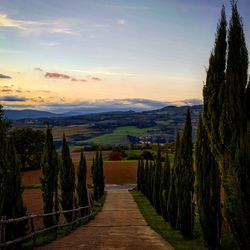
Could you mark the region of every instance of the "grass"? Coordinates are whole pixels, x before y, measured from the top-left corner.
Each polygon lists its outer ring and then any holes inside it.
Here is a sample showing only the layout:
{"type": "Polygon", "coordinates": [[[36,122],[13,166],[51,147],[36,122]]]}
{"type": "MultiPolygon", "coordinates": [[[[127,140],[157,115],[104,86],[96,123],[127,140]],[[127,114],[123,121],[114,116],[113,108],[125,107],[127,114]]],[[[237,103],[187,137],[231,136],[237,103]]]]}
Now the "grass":
{"type": "MultiPolygon", "coordinates": [[[[102,208],[104,204],[106,196],[106,191],[104,195],[98,202],[94,201],[94,204],[91,216],[87,219],[83,219],[76,223],[72,225],[69,225],[63,226],[57,229],[57,233],[56,230],[47,231],[36,236],[36,247],[45,245],[50,243],[55,240],[59,237],[61,237],[65,236],[69,234],[75,229],[87,223],[91,220],[95,218],[95,217],[102,208]]],[[[23,244],[21,249],[24,250],[29,250],[34,249],[33,246],[33,242],[34,241],[30,240],[29,241],[23,244]]]]}
{"type": "MultiPolygon", "coordinates": [[[[173,246],[177,250],[203,250],[207,249],[204,244],[202,237],[201,227],[196,216],[195,221],[194,235],[192,239],[186,238],[182,235],[180,231],[172,229],[169,223],[166,223],[162,217],[162,216],[158,215],[156,211],[147,198],[139,191],[133,190],[131,193],[141,212],[147,222],[151,228],[159,234],[173,246]]],[[[223,233],[221,240],[221,250],[232,250],[232,249],[236,250],[238,249],[236,244],[232,237],[227,233],[223,233]]]]}
{"type": "Polygon", "coordinates": [[[102,145],[109,144],[113,145],[118,144],[128,144],[130,143],[127,137],[128,135],[135,136],[144,136],[148,135],[148,131],[154,129],[152,128],[138,128],[134,126],[126,126],[124,127],[119,127],[115,129],[112,133],[99,136],[91,138],[91,139],[84,141],[84,143],[87,143],[102,144],[102,145]]]}
{"type": "Polygon", "coordinates": [[[25,189],[40,189],[41,188],[41,184],[24,184],[23,187],[25,189]]]}

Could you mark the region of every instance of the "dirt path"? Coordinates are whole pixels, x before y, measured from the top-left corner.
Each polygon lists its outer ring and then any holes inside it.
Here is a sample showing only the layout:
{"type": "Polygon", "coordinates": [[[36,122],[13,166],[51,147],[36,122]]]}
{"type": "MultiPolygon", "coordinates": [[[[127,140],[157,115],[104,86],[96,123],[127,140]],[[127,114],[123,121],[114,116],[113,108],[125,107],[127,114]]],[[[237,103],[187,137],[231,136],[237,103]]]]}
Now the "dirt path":
{"type": "Polygon", "coordinates": [[[95,249],[110,250],[114,249],[122,250],[126,249],[133,250],[137,249],[140,250],[175,250],[172,246],[151,229],[146,223],[131,195],[127,190],[108,190],[105,204],[101,212],[97,215],[95,219],[86,225],[84,225],[77,229],[67,236],[61,238],[39,249],[57,250],[60,249],[78,249],[97,250],[95,249]]]}

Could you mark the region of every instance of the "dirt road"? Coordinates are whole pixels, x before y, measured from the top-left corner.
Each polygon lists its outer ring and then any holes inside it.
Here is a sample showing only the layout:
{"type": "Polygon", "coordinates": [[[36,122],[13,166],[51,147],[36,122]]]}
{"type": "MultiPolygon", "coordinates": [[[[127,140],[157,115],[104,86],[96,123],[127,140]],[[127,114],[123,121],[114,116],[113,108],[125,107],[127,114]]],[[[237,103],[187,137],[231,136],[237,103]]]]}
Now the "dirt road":
{"type": "Polygon", "coordinates": [[[105,204],[101,212],[97,215],[95,219],[86,225],[84,225],[77,229],[67,236],[58,239],[50,244],[38,249],[58,250],[59,249],[76,249],[97,250],[95,249],[110,250],[114,249],[119,250],[155,250],[175,250],[172,246],[151,229],[146,223],[131,195],[127,190],[112,190],[108,190],[105,204]]]}

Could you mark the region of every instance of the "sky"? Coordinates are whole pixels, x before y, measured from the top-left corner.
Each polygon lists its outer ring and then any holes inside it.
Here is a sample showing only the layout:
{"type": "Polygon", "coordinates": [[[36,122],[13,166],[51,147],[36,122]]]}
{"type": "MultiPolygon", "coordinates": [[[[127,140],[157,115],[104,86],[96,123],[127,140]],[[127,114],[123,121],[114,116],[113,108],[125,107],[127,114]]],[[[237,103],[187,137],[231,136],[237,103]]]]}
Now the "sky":
{"type": "MultiPolygon", "coordinates": [[[[222,4],[226,5],[227,19],[231,17],[230,1],[212,0],[139,0],[70,0],[0,0],[0,101],[6,109],[23,109],[28,108],[61,112],[69,111],[88,107],[95,108],[106,106],[115,109],[119,106],[147,109],[156,108],[170,103],[185,104],[199,103],[202,98],[202,88],[205,80],[209,56],[213,47],[216,29],[220,14],[222,4]]],[[[238,0],[238,8],[243,20],[247,44],[250,49],[250,0],[238,0]]]]}

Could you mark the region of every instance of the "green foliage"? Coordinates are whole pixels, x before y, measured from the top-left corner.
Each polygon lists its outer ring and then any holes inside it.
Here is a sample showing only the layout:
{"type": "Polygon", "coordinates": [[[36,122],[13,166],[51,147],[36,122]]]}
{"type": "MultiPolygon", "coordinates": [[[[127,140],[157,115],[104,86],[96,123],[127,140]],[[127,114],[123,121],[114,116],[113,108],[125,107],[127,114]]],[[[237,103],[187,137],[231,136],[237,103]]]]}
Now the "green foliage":
{"type": "Polygon", "coordinates": [[[153,202],[155,207],[157,211],[157,212],[161,214],[160,197],[161,196],[160,192],[161,176],[162,167],[161,150],[159,145],[158,145],[156,161],[155,173],[153,174],[155,175],[153,195],[153,202]]]}
{"type": "Polygon", "coordinates": [[[198,120],[196,140],[195,149],[195,161],[197,177],[197,202],[199,213],[200,222],[203,233],[204,240],[209,249],[216,249],[220,246],[221,228],[221,214],[220,191],[221,186],[220,181],[220,174],[219,167],[210,149],[208,140],[207,133],[203,124],[201,113],[198,120]]]}
{"type": "Polygon", "coordinates": [[[29,169],[33,169],[40,168],[41,155],[42,155],[44,144],[45,139],[45,135],[43,131],[29,128],[17,128],[13,130],[12,130],[10,134],[15,146],[17,153],[20,157],[21,165],[22,170],[29,169]]]}
{"type": "MultiPolygon", "coordinates": [[[[23,190],[21,186],[20,163],[17,157],[13,142],[8,138],[6,134],[7,130],[7,125],[3,117],[4,113],[1,106],[0,107],[0,167],[0,218],[5,215],[7,220],[8,219],[16,218],[25,216],[26,212],[26,208],[24,206],[22,198],[22,194],[23,190]]],[[[27,221],[14,224],[10,224],[6,226],[5,237],[6,241],[11,240],[25,235],[27,221]]]]}
{"type": "MultiPolygon", "coordinates": [[[[60,177],[61,197],[61,205],[64,211],[65,210],[69,210],[74,208],[76,204],[75,203],[75,193],[74,195],[75,189],[75,175],[74,166],[71,158],[69,149],[68,144],[66,140],[65,134],[63,134],[63,138],[61,154],[62,160],[61,158],[60,171],[60,177]]],[[[64,213],[65,217],[68,222],[72,221],[73,214],[71,213],[64,213]]]]}
{"type": "Polygon", "coordinates": [[[225,69],[227,45],[226,37],[227,33],[227,24],[225,11],[225,7],[223,5],[221,13],[221,19],[218,25],[217,30],[215,45],[210,57],[209,62],[209,67],[207,71],[207,75],[206,84],[203,89],[204,103],[204,122],[206,127],[210,132],[210,136],[212,141],[211,146],[212,151],[217,155],[221,153],[223,146],[219,136],[219,131],[220,119],[222,111],[222,98],[224,94],[225,69]]]}
{"type": "MultiPolygon", "coordinates": [[[[180,231],[174,229],[167,223],[164,220],[156,211],[145,196],[140,192],[136,191],[132,191],[131,193],[141,212],[149,226],[154,230],[166,240],[177,250],[203,250],[207,249],[203,242],[202,235],[199,223],[199,217],[195,221],[195,225],[194,236],[192,239],[184,237],[180,231]]],[[[223,233],[222,236],[221,246],[220,249],[223,250],[239,250],[235,242],[232,237],[229,233],[223,233]]]]}
{"type": "MultiPolygon", "coordinates": [[[[54,146],[53,141],[52,130],[48,127],[46,132],[45,143],[41,160],[42,177],[40,179],[42,187],[41,186],[43,201],[43,205],[44,213],[50,213],[54,211],[58,211],[58,183],[57,185],[58,179],[58,164],[57,153],[54,146]]],[[[49,227],[53,225],[57,222],[57,217],[48,216],[44,217],[44,227],[49,227]]]]}
{"type": "Polygon", "coordinates": [[[105,184],[104,180],[103,163],[102,152],[96,152],[96,156],[94,160],[93,158],[92,169],[93,184],[94,190],[94,198],[97,202],[98,201],[102,198],[104,194],[105,184]]]}
{"type": "Polygon", "coordinates": [[[180,160],[180,137],[179,132],[177,132],[176,139],[175,147],[176,149],[174,157],[174,163],[172,168],[170,171],[170,178],[169,191],[167,203],[167,207],[169,222],[174,230],[177,226],[177,213],[178,209],[177,190],[177,180],[176,169],[180,167],[178,167],[180,160]]]}
{"type": "MultiPolygon", "coordinates": [[[[84,154],[83,151],[81,151],[80,160],[77,172],[77,187],[78,201],[78,205],[81,207],[88,206],[88,194],[86,178],[87,170],[86,159],[84,154]]],[[[84,212],[84,210],[81,211],[84,212]]],[[[82,215],[84,215],[83,213],[82,215]]]]}
{"type": "Polygon", "coordinates": [[[194,188],[193,190],[194,180],[193,166],[192,151],[192,131],[191,118],[189,109],[188,108],[183,134],[181,139],[180,148],[180,152],[179,156],[180,158],[179,163],[176,167],[176,191],[178,203],[178,207],[177,224],[178,227],[182,232],[185,236],[192,236],[194,220],[194,211],[193,196],[194,188]]]}
{"type": "Polygon", "coordinates": [[[247,83],[248,77],[248,53],[245,40],[242,21],[237,8],[237,2],[232,0],[232,15],[227,38],[228,46],[228,50],[222,49],[226,42],[226,35],[225,28],[226,24],[224,10],[222,10],[222,18],[217,33],[217,38],[222,37],[215,42],[215,49],[211,56],[217,60],[211,59],[207,76],[206,86],[204,88],[204,121],[208,136],[211,149],[222,170],[222,179],[225,193],[224,197],[225,211],[225,215],[233,233],[239,244],[241,249],[250,249],[250,198],[250,182],[249,178],[250,174],[249,145],[249,84],[247,83]]]}
{"type": "Polygon", "coordinates": [[[170,164],[169,160],[168,153],[166,153],[165,162],[162,168],[161,174],[160,191],[160,201],[161,213],[165,221],[169,221],[167,207],[168,196],[169,192],[170,178],[170,164]]]}

